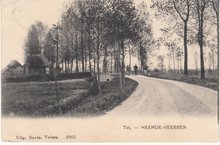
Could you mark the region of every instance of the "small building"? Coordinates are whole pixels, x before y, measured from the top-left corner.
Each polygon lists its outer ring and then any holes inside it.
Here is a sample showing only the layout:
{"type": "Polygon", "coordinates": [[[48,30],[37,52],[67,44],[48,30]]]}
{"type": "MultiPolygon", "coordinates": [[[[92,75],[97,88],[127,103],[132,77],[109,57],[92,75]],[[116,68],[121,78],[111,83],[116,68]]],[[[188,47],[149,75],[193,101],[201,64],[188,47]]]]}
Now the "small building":
{"type": "Polygon", "coordinates": [[[33,55],[33,60],[36,60],[37,64],[36,62],[34,66],[33,63],[31,66],[29,63],[25,63],[24,66],[25,77],[26,76],[38,76],[49,75],[50,73],[50,64],[47,58],[43,55],[35,55],[34,57],[33,55]]]}
{"type": "Polygon", "coordinates": [[[24,77],[24,69],[22,65],[17,61],[16,60],[12,60],[1,72],[1,78],[2,82],[7,82],[8,79],[13,79],[20,78],[24,77]]]}
{"type": "Polygon", "coordinates": [[[23,67],[18,61],[14,60],[12,60],[2,71],[2,77],[7,78],[13,78],[20,77],[24,76],[24,71],[23,67]]]}

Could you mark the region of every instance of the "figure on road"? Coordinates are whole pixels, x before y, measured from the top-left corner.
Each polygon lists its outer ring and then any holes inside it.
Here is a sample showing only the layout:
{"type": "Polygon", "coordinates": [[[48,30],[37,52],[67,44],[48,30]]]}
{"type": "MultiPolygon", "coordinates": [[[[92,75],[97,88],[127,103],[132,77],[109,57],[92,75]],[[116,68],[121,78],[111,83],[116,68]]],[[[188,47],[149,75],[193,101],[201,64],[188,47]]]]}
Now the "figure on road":
{"type": "Polygon", "coordinates": [[[134,68],[135,75],[137,75],[138,67],[135,63],[134,68]]]}

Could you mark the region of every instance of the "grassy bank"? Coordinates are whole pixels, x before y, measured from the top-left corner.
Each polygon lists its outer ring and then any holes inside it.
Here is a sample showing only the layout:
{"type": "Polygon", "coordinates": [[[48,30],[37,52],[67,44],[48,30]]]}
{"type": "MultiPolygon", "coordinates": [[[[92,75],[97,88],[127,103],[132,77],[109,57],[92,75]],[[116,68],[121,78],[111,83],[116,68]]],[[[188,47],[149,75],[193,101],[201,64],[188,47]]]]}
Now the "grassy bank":
{"type": "Polygon", "coordinates": [[[102,115],[111,110],[122,103],[123,101],[127,99],[136,88],[138,84],[137,82],[131,79],[127,78],[126,77],[126,82],[125,93],[120,93],[119,81],[118,79],[107,82],[103,82],[101,85],[102,89],[102,95],[98,96],[90,96],[85,99],[75,108],[71,111],[66,114],[66,115],[71,116],[75,116],[84,117],[91,116],[102,115]]]}
{"type": "Polygon", "coordinates": [[[152,77],[163,79],[167,79],[179,81],[188,83],[197,85],[205,87],[218,91],[218,76],[217,74],[215,75],[206,74],[206,79],[202,80],[199,75],[192,75],[186,76],[182,74],[175,74],[175,75],[172,73],[148,73],[147,76],[152,77]]]}
{"type": "Polygon", "coordinates": [[[91,82],[80,80],[67,80],[58,82],[58,98],[56,97],[55,88],[55,82],[36,82],[14,83],[2,83],[2,116],[21,117],[52,117],[67,114],[70,112],[71,116],[91,116],[103,114],[117,106],[122,102],[134,91],[138,84],[134,81],[130,79],[126,79],[126,89],[125,93],[120,93],[119,86],[119,80],[114,80],[100,83],[103,91],[101,96],[94,96],[90,95],[88,89],[91,82]],[[62,111],[61,115],[59,111],[60,107],[62,111]]]}

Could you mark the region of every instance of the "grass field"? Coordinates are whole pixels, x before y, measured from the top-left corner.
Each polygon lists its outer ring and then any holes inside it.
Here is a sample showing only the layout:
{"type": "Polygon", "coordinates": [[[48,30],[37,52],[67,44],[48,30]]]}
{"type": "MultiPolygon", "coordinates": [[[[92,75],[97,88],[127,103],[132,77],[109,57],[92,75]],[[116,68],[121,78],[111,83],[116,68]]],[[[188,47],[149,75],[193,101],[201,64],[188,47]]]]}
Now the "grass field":
{"type": "Polygon", "coordinates": [[[88,91],[89,85],[90,87],[90,82],[79,80],[71,80],[59,81],[58,86],[58,94],[59,98],[57,99],[55,92],[54,82],[36,82],[14,83],[2,83],[2,116],[25,117],[50,117],[63,115],[78,116],[91,116],[103,114],[107,111],[111,110],[122,102],[134,91],[138,84],[134,81],[126,78],[126,89],[125,93],[120,93],[119,86],[119,80],[114,80],[106,82],[101,82],[102,92],[102,96],[91,96],[88,91]],[[59,106],[62,110],[62,114],[59,113],[59,106]],[[57,104],[59,99],[59,105],[57,104]]]}
{"type": "Polygon", "coordinates": [[[147,76],[152,77],[164,79],[167,79],[179,81],[188,83],[198,85],[212,89],[217,91],[218,89],[218,76],[217,72],[216,74],[210,74],[206,73],[206,79],[202,80],[201,78],[200,80],[200,75],[190,74],[187,76],[186,76],[182,74],[175,74],[175,75],[172,73],[148,73],[147,76]]]}
{"type": "MultiPolygon", "coordinates": [[[[53,116],[57,115],[58,108],[57,110],[57,108],[58,100],[56,96],[54,86],[54,82],[28,82],[24,83],[2,83],[2,115],[5,116],[15,116],[32,117],[49,116],[53,116]]],[[[66,99],[71,99],[73,100],[80,96],[89,86],[90,85],[88,82],[84,81],[76,80],[78,81],[62,81],[58,83],[58,90],[59,98],[60,102],[65,102],[66,99]]]]}

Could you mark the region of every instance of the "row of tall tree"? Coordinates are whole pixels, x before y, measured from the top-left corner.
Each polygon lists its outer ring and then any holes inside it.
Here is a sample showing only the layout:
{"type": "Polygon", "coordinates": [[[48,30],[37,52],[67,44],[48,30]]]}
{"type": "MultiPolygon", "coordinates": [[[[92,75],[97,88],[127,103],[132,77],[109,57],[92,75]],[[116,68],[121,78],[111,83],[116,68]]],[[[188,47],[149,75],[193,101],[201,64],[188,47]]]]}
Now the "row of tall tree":
{"type": "MultiPolygon", "coordinates": [[[[47,28],[40,22],[33,24],[30,28],[25,45],[26,58],[26,62],[32,61],[32,51],[37,50],[37,53],[42,53],[50,61],[51,65],[54,69],[58,69],[62,72],[66,73],[79,72],[87,72],[85,71],[93,72],[97,77],[98,81],[100,85],[100,79],[101,67],[103,72],[109,71],[119,73],[121,90],[123,93],[125,86],[125,58],[126,52],[129,52],[130,58],[132,54],[138,56],[142,67],[146,66],[148,61],[147,59],[152,47],[151,47],[154,43],[151,25],[149,18],[149,14],[147,11],[147,7],[143,2],[138,11],[135,7],[133,0],[75,0],[67,4],[65,10],[62,14],[61,20],[51,28],[47,28]],[[42,26],[40,31],[37,30],[39,24],[42,26]],[[39,34],[41,30],[45,33],[43,35],[39,34]],[[40,42],[42,36],[44,42],[40,42]],[[55,64],[58,64],[56,68],[55,64]]],[[[99,91],[101,94],[101,88],[99,84],[99,91]]]]}
{"type": "MultiPolygon", "coordinates": [[[[152,0],[153,3],[151,7],[156,9],[156,16],[160,18],[164,18],[169,26],[161,30],[165,33],[165,37],[161,40],[166,41],[168,38],[179,36],[182,40],[184,48],[184,74],[188,76],[188,46],[196,43],[199,47],[200,57],[200,65],[201,79],[205,79],[204,55],[204,47],[208,47],[210,49],[215,49],[218,57],[219,35],[218,31],[219,29],[219,0],[162,0],[164,1],[156,0],[152,0]],[[216,29],[213,30],[213,26],[216,26],[216,29]]],[[[177,41],[173,38],[172,41],[177,41]]],[[[172,46],[167,46],[170,47],[172,46]]]]}

